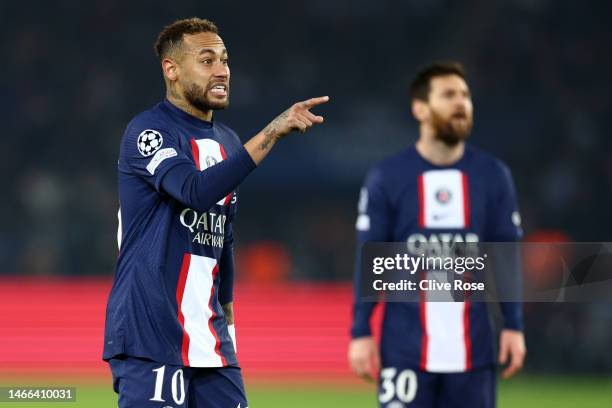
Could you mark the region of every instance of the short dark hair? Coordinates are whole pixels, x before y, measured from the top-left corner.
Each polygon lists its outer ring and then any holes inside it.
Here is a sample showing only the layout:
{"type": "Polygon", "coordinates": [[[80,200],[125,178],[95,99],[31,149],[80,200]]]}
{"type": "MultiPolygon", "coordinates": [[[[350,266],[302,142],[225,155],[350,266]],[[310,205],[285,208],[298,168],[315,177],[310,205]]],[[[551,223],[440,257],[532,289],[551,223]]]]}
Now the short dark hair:
{"type": "Polygon", "coordinates": [[[195,17],[192,18],[177,20],[163,28],[163,29],[159,34],[154,46],[155,52],[159,59],[162,60],[173,50],[182,43],[184,34],[195,34],[207,32],[218,34],[218,29],[215,23],[208,20],[195,17]]]}
{"type": "Polygon", "coordinates": [[[410,87],[410,94],[411,100],[415,100],[428,101],[429,94],[431,89],[431,82],[432,78],[451,75],[457,75],[465,80],[465,71],[463,65],[460,63],[452,61],[446,62],[437,62],[424,67],[419,70],[413,80],[410,87]]]}

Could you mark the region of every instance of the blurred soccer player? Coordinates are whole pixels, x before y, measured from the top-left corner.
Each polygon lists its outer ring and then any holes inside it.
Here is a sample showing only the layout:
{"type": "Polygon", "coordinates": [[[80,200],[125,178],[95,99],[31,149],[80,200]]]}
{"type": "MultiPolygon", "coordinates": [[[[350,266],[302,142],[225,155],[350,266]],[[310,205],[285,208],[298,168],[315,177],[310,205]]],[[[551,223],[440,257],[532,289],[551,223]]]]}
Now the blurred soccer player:
{"type": "Polygon", "coordinates": [[[419,124],[419,139],[415,145],[381,162],[369,172],[361,193],[357,223],[358,245],[352,337],[348,353],[350,363],[355,373],[366,378],[379,375],[379,401],[381,407],[453,407],[488,408],[496,406],[496,361],[508,365],[502,373],[503,378],[510,377],[521,368],[525,354],[525,346],[522,331],[522,312],[520,303],[504,303],[500,304],[505,326],[500,335],[498,356],[494,356],[493,335],[485,303],[455,302],[386,303],[385,307],[380,350],[371,336],[370,319],[375,303],[359,301],[359,251],[365,242],[437,242],[442,243],[488,241],[517,241],[522,235],[512,179],[508,168],[499,160],[464,143],[472,130],[473,105],[463,68],[458,63],[442,63],[429,66],[418,73],[411,86],[412,112],[419,124]]]}
{"type": "Polygon", "coordinates": [[[327,97],[316,98],[294,104],[243,145],[231,128],[213,120],[213,111],[226,108],[229,102],[230,76],[227,51],[215,25],[208,20],[193,18],[174,22],[162,30],[155,45],[167,89],[166,98],[152,108],[136,116],[128,125],[121,142],[118,166],[119,201],[119,254],[114,282],[107,305],[104,350],[103,358],[109,362],[120,407],[200,407],[247,408],[247,401],[237,360],[233,314],[234,244],[232,221],[236,212],[239,184],[268,154],[276,142],[294,130],[304,132],[314,125],[322,123],[323,118],[310,112],[311,108],[327,101],[327,97]]]}

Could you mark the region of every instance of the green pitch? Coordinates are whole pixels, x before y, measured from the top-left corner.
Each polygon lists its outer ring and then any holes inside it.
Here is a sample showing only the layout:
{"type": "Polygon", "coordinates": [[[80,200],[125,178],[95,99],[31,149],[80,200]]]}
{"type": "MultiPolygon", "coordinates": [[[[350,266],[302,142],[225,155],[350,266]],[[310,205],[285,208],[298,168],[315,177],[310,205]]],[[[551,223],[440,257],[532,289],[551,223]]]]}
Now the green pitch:
{"type": "MultiPolygon", "coordinates": [[[[499,408],[511,408],[515,407],[528,408],[597,408],[612,407],[612,378],[606,379],[597,378],[521,376],[515,380],[500,382],[499,408]]],[[[374,386],[367,384],[350,386],[346,385],[335,386],[329,383],[324,385],[302,384],[262,384],[247,386],[250,408],[311,408],[340,407],[357,408],[376,407],[374,386]]],[[[18,408],[50,406],[56,408],[104,408],[116,406],[116,396],[109,387],[100,385],[90,385],[86,386],[77,386],[77,402],[69,403],[0,403],[0,408],[18,408]]],[[[55,378],[54,383],[60,383],[55,378]]]]}

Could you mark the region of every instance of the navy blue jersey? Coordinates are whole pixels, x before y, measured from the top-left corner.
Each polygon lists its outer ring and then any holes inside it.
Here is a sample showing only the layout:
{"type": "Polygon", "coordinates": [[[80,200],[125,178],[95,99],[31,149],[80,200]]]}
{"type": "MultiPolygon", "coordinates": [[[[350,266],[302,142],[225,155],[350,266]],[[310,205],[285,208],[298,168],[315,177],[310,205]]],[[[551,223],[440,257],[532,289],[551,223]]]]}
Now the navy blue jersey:
{"type": "MultiPolygon", "coordinates": [[[[370,171],[361,192],[357,222],[358,252],[355,279],[355,298],[352,334],[353,338],[370,335],[369,320],[375,303],[359,301],[360,248],[366,241],[451,244],[455,242],[509,242],[519,240],[522,234],[511,173],[503,163],[480,150],[467,146],[461,159],[452,166],[436,166],[424,160],[414,146],[381,162],[370,171]]],[[[381,344],[381,356],[383,367],[392,366],[412,367],[431,372],[461,372],[494,364],[493,335],[486,303],[473,302],[423,302],[399,303],[388,302],[385,306],[381,344]]],[[[501,303],[505,328],[522,330],[522,311],[519,303],[501,303]]]]}
{"type": "Polygon", "coordinates": [[[166,100],[138,115],[129,123],[122,139],[118,164],[119,209],[119,253],[114,280],[107,307],[103,358],[107,360],[119,356],[139,357],[177,366],[216,367],[237,365],[235,350],[221,305],[232,301],[233,273],[233,245],[232,220],[236,212],[238,185],[256,166],[233,131],[220,123],[203,121],[179,109],[166,100]]]}

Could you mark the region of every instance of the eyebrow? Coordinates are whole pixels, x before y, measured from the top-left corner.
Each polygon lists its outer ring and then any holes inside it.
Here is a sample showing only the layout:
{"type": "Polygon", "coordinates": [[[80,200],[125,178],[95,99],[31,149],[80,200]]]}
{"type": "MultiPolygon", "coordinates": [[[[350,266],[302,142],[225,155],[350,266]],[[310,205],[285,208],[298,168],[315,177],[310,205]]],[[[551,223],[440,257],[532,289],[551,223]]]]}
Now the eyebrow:
{"type": "MultiPolygon", "coordinates": [[[[211,48],[202,48],[198,53],[198,55],[200,55],[208,53],[216,54],[216,50],[211,48]]],[[[227,56],[227,51],[224,47],[223,50],[221,53],[221,55],[227,56]]]]}

